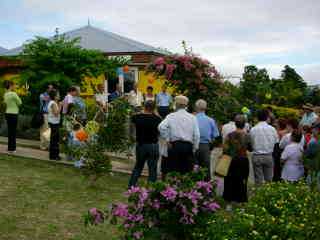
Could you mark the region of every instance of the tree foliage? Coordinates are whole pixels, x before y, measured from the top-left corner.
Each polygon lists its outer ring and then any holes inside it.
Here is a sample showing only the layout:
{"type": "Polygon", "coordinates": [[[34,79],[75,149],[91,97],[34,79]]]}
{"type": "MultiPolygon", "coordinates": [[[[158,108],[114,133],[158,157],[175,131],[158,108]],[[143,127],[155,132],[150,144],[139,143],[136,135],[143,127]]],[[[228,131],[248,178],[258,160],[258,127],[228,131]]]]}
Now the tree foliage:
{"type": "MultiPolygon", "coordinates": [[[[68,87],[75,84],[80,85],[84,76],[91,76],[96,77],[102,74],[105,74],[113,76],[116,74],[116,68],[124,64],[126,62],[120,58],[107,59],[99,50],[91,50],[85,49],[79,46],[79,38],[73,39],[69,39],[62,35],[57,35],[52,38],[48,38],[38,37],[34,40],[24,46],[24,49],[20,57],[25,67],[24,71],[22,73],[22,82],[29,84],[29,94],[24,100],[31,104],[24,104],[30,107],[35,106],[38,101],[38,96],[46,87],[49,83],[57,86],[63,96],[66,92],[68,87]]],[[[29,113],[31,109],[23,109],[29,113]]]]}

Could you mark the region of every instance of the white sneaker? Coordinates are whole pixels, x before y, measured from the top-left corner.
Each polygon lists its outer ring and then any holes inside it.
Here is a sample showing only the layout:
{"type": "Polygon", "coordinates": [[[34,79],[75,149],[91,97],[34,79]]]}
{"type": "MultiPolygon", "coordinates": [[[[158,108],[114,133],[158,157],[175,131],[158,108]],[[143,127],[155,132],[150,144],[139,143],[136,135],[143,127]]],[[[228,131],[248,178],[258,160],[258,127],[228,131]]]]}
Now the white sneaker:
{"type": "Polygon", "coordinates": [[[226,211],[229,212],[233,211],[232,210],[232,205],[230,204],[229,203],[226,207],[226,211]]]}
{"type": "Polygon", "coordinates": [[[9,155],[14,154],[16,153],[16,150],[12,151],[9,151],[8,149],[7,154],[11,154],[9,155]]]}

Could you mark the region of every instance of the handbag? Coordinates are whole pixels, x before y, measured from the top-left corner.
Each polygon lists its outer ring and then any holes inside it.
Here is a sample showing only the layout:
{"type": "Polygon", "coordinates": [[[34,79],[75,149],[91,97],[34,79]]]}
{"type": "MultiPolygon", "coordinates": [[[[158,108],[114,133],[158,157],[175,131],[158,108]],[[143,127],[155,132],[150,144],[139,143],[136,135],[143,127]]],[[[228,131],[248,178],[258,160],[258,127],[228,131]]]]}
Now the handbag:
{"type": "Polygon", "coordinates": [[[227,176],[229,169],[231,163],[232,157],[226,154],[222,154],[218,159],[215,168],[215,174],[219,176],[223,176],[223,177],[227,176]]]}

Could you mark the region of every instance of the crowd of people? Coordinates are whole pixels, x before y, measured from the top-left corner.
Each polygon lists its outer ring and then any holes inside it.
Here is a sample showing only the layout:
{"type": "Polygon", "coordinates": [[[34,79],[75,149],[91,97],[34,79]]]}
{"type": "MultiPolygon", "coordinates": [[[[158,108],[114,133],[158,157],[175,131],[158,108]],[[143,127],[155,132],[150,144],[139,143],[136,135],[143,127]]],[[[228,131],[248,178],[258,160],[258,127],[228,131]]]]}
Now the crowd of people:
{"type": "MultiPolygon", "coordinates": [[[[169,172],[178,172],[182,174],[192,171],[196,164],[207,169],[207,179],[214,178],[211,173],[212,165],[211,153],[216,143],[220,138],[223,149],[223,154],[229,156],[231,160],[228,166],[227,173],[224,177],[224,187],[223,196],[225,200],[232,202],[247,202],[247,184],[249,175],[250,157],[252,162],[255,184],[259,185],[265,182],[280,181],[296,182],[304,178],[309,182],[319,181],[320,177],[320,123],[319,118],[309,103],[303,106],[303,115],[300,122],[296,119],[277,119],[271,108],[259,110],[249,119],[250,110],[246,108],[240,113],[233,114],[229,122],[220,127],[214,119],[206,114],[207,102],[202,99],[197,100],[194,107],[189,105],[189,100],[186,96],[180,95],[173,97],[168,93],[166,85],[163,86],[160,93],[154,95],[152,86],[147,88],[146,94],[141,94],[134,85],[133,90],[124,96],[118,84],[114,93],[106,94],[102,84],[97,86],[97,91],[95,98],[98,110],[102,115],[108,111],[108,103],[122,96],[126,98],[132,107],[134,113],[131,120],[136,141],[136,162],[129,181],[129,188],[136,185],[146,162],[149,170],[149,182],[156,182],[158,174],[158,161],[161,160],[161,171],[163,179],[169,172]],[[196,109],[189,113],[188,109],[196,109]]],[[[60,160],[59,141],[60,141],[59,130],[62,121],[69,118],[71,113],[77,112],[77,129],[86,124],[87,118],[85,101],[80,97],[80,87],[72,86],[61,102],[59,92],[54,85],[49,84],[45,92],[40,95],[40,112],[43,118],[40,130],[40,149],[49,149],[49,158],[53,160],[60,160]],[[49,141],[44,135],[49,128],[51,132],[49,141]]],[[[4,84],[7,90],[3,97],[7,108],[5,113],[8,129],[8,154],[16,151],[16,131],[19,111],[22,101],[15,92],[15,86],[13,82],[8,81],[4,84]]]]}

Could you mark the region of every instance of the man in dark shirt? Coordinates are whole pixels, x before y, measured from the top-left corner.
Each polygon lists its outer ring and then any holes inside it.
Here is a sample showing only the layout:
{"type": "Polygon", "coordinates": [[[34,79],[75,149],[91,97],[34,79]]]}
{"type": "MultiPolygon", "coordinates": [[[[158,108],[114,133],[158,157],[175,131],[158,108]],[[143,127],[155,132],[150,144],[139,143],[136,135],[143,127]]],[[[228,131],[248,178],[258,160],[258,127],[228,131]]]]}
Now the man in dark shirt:
{"type": "Polygon", "coordinates": [[[159,136],[158,127],[161,121],[160,117],[154,114],[155,105],[153,101],[146,101],[144,105],[144,110],[143,112],[133,116],[131,120],[133,125],[135,126],[136,134],[136,163],[131,176],[129,183],[129,188],[136,185],[139,178],[144,167],[145,162],[147,162],[149,171],[148,182],[155,182],[157,178],[157,162],[159,158],[159,154],[158,137],[159,136]]]}

